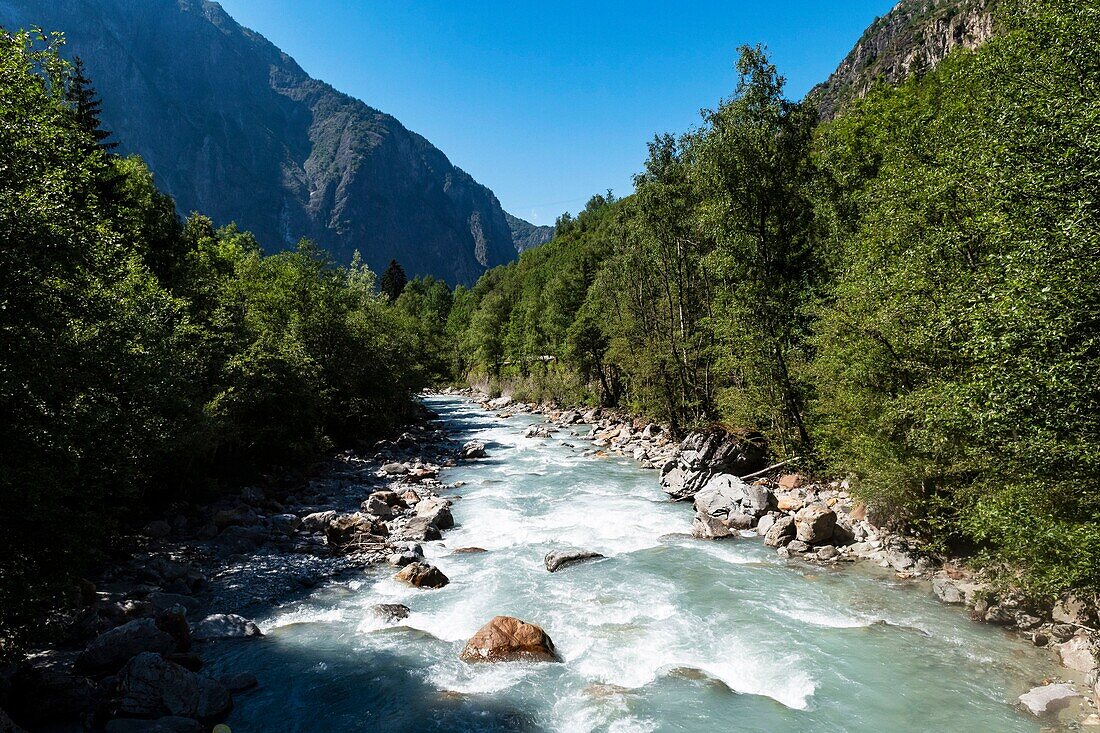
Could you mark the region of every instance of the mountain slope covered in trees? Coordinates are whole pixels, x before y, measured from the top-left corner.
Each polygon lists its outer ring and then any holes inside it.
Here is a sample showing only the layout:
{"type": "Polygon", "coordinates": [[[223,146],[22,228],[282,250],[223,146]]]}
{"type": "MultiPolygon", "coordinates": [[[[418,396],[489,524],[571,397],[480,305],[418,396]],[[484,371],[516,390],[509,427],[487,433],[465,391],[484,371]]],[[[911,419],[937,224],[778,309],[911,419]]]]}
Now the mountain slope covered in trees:
{"type": "Polygon", "coordinates": [[[308,76],[293,60],[254,31],[239,26],[217,3],[203,0],[0,0],[0,25],[12,30],[35,27],[67,34],[66,54],[81,56],[103,99],[103,120],[116,134],[124,152],[140,154],[183,212],[202,211],[220,225],[233,221],[253,233],[268,252],[292,248],[300,237],[308,237],[345,264],[358,249],[364,262],[380,273],[394,257],[412,274],[433,274],[454,283],[472,283],[487,268],[513,260],[518,249],[508,220],[494,194],[451,163],[443,153],[393,118],[308,76]]]}
{"type": "Polygon", "coordinates": [[[738,88],[687,135],[656,137],[633,196],[617,202],[597,195],[576,219],[562,221],[552,242],[456,291],[442,333],[455,374],[515,391],[517,397],[624,406],[684,430],[714,421],[757,429],[766,434],[777,457],[794,457],[852,482],[855,493],[881,513],[925,538],[930,553],[966,552],[1036,594],[1049,596],[1071,587],[1100,590],[1100,295],[1100,65],[1100,14],[1094,6],[1061,0],[1000,2],[993,36],[975,50],[959,48],[896,87],[880,83],[851,98],[841,117],[821,123],[818,100],[788,101],[781,76],[760,49],[743,49],[738,88]]]}

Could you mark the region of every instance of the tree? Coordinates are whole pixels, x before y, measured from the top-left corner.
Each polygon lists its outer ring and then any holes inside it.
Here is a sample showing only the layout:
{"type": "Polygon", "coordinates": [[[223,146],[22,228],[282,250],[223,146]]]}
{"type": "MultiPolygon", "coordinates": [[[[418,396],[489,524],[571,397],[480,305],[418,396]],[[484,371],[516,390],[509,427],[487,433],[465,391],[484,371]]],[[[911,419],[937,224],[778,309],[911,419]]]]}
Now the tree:
{"type": "Polygon", "coordinates": [[[408,282],[408,279],[404,270],[396,259],[392,259],[388,267],[382,277],[380,285],[382,291],[391,303],[395,302],[404,290],[408,282]]]}
{"type": "Polygon", "coordinates": [[[97,145],[106,152],[118,148],[118,143],[108,141],[112,133],[104,128],[100,118],[102,111],[102,104],[90,79],[86,74],[84,63],[80,57],[76,57],[72,66],[65,95],[71,107],[74,122],[83,130],[90,135],[97,145]]]}

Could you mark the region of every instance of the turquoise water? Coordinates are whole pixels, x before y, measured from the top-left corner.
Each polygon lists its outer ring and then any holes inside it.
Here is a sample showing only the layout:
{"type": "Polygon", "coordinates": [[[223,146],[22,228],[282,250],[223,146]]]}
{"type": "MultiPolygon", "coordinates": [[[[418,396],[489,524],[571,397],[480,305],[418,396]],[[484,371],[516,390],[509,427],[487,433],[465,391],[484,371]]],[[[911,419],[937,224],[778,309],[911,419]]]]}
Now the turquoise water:
{"type": "Polygon", "coordinates": [[[444,482],[465,481],[453,510],[458,526],[424,551],[452,580],[443,590],[419,590],[400,585],[387,567],[326,587],[257,619],[267,635],[262,641],[227,644],[212,652],[214,669],[253,672],[261,688],[240,696],[229,723],[235,731],[606,731],[620,733],[635,731],[1039,731],[1037,722],[1012,707],[1017,696],[1055,670],[1048,655],[939,603],[925,591],[869,569],[829,569],[782,559],[755,539],[709,542],[690,538],[691,510],[665,502],[655,476],[630,461],[581,457],[586,444],[563,431],[549,440],[522,438],[523,429],[536,419],[522,416],[502,421],[466,402],[434,397],[428,403],[443,416],[456,438],[486,440],[491,458],[444,471],[444,482]],[[487,620],[502,613],[539,624],[550,634],[564,660],[562,664],[467,665],[457,659],[464,642],[487,620]],[[547,573],[541,559],[548,550],[564,546],[600,551],[608,558],[547,573]],[[398,626],[385,626],[369,609],[376,603],[404,603],[414,612],[398,626]],[[453,548],[485,547],[487,554],[451,554],[453,548]]]}

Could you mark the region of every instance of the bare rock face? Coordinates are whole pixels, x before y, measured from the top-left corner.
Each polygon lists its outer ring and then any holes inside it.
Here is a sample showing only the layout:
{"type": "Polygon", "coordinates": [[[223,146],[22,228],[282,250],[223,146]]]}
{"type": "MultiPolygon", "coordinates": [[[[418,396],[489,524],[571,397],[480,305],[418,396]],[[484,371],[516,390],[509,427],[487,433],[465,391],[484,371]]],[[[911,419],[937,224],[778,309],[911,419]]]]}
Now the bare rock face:
{"type": "Polygon", "coordinates": [[[735,477],[745,475],[764,467],[766,448],[762,435],[749,431],[731,431],[716,427],[688,435],[681,444],[674,458],[665,465],[661,473],[661,488],[674,499],[688,498],[701,490],[717,474],[729,474],[735,477]]]}
{"type": "Polygon", "coordinates": [[[437,568],[429,564],[421,562],[414,562],[404,567],[394,578],[419,588],[441,588],[449,583],[449,579],[437,568]]]}
{"type": "Polygon", "coordinates": [[[540,627],[512,617],[504,616],[497,616],[484,626],[470,639],[461,653],[460,658],[468,663],[521,661],[542,662],[560,662],[551,639],[540,627]]]}
{"type": "Polygon", "coordinates": [[[835,512],[827,506],[819,504],[803,507],[795,516],[796,536],[798,540],[811,545],[823,543],[832,538],[837,519],[835,512]]]}
{"type": "Polygon", "coordinates": [[[126,715],[147,718],[175,716],[211,721],[223,716],[232,708],[232,702],[228,690],[216,680],[194,673],[151,652],[137,655],[123,668],[118,677],[118,687],[120,694],[119,711],[126,715]]]}

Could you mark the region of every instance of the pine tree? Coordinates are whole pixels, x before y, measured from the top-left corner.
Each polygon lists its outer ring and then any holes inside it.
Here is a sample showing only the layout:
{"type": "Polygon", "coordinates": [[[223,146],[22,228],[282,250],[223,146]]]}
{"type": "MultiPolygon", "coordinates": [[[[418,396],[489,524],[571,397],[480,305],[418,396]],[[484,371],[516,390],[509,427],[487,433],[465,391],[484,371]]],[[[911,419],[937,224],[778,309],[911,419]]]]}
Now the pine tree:
{"type": "Polygon", "coordinates": [[[395,258],[390,263],[381,280],[381,290],[387,297],[390,302],[396,301],[406,287],[408,280],[405,271],[395,258]]]}
{"type": "Polygon", "coordinates": [[[78,127],[87,132],[102,150],[111,151],[118,147],[118,143],[107,141],[112,133],[104,128],[101,120],[102,104],[90,79],[86,73],[83,61],[78,56],[74,62],[65,99],[71,104],[73,118],[78,127]]]}

